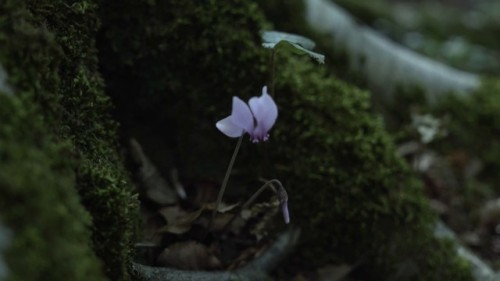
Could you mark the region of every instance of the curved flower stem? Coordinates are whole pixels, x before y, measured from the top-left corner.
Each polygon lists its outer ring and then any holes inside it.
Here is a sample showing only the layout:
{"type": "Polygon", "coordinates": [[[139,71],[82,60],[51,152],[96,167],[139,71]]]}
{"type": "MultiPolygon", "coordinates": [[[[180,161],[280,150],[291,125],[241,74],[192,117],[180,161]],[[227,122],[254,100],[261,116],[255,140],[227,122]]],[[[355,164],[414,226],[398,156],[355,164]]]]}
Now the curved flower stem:
{"type": "Polygon", "coordinates": [[[226,172],[221,188],[218,194],[217,200],[214,207],[211,218],[209,222],[207,230],[208,229],[210,229],[215,218],[216,217],[218,208],[221,202],[226,189],[229,178],[230,175],[237,155],[239,151],[242,142],[243,136],[243,135],[239,137],[239,138],[234,151],[226,172]]]}
{"type": "Polygon", "coordinates": [[[282,205],[283,213],[285,217],[285,221],[288,225],[289,221],[289,217],[288,210],[286,204],[287,204],[288,196],[285,189],[280,181],[276,179],[272,179],[265,182],[265,184],[260,187],[242,206],[239,212],[229,220],[229,222],[225,225],[223,229],[226,230],[233,222],[237,217],[241,215],[241,212],[249,207],[265,189],[269,187],[279,197],[280,205],[282,205]],[[277,191],[273,184],[276,184],[280,187],[277,191]],[[286,212],[284,211],[286,207],[286,212]]]}
{"type": "Polygon", "coordinates": [[[276,189],[274,188],[273,183],[275,183],[279,185],[281,187],[283,187],[280,181],[276,179],[272,179],[270,180],[269,180],[257,190],[258,191],[254,193],[251,198],[250,198],[245,202],[241,208],[241,210],[243,210],[249,207],[257,198],[267,187],[269,187],[274,191],[272,192],[277,193],[276,189]]]}

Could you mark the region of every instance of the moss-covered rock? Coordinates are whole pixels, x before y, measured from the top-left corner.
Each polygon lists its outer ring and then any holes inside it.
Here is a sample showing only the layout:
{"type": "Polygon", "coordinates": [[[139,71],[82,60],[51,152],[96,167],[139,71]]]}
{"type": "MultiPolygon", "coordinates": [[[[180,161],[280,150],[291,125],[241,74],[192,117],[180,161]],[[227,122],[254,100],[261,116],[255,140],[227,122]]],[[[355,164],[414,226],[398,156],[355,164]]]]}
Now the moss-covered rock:
{"type": "Polygon", "coordinates": [[[17,95],[12,102],[1,102],[3,115],[1,131],[6,140],[1,146],[6,156],[2,160],[2,183],[8,188],[2,188],[2,216],[15,233],[14,246],[7,257],[13,280],[102,280],[102,275],[97,266],[98,262],[90,253],[91,247],[103,261],[105,274],[113,280],[128,280],[137,205],[117,150],[116,135],[116,124],[110,116],[111,104],[103,91],[103,83],[97,68],[95,38],[100,23],[97,13],[98,1],[4,1],[0,6],[0,45],[0,60],[9,76],[8,82],[12,85],[17,95]],[[92,228],[92,240],[88,241],[88,228],[92,228]],[[31,276],[26,267],[37,269],[31,276]]]}
{"type": "Polygon", "coordinates": [[[310,225],[311,229],[304,234],[302,249],[307,261],[324,264],[332,261],[332,253],[351,263],[368,258],[367,267],[370,278],[379,279],[384,275],[399,280],[440,280],[450,278],[460,280],[469,280],[468,268],[465,262],[458,258],[449,243],[435,239],[432,234],[433,217],[421,192],[421,186],[400,158],[396,156],[392,141],[383,128],[382,121],[371,113],[368,94],[334,79],[324,72],[303,61],[286,58],[282,62],[283,70],[279,78],[277,88],[278,102],[284,107],[275,134],[279,141],[274,148],[276,155],[273,159],[280,157],[276,164],[289,169],[276,170],[290,189],[290,203],[300,225],[310,225]],[[317,248],[311,247],[310,241],[322,241],[317,248]],[[325,255],[325,244],[332,248],[325,255]]]}
{"type": "MultiPolygon", "coordinates": [[[[293,222],[305,228],[301,244],[292,265],[296,263],[302,268],[314,267],[340,260],[351,262],[364,261],[363,279],[376,280],[393,278],[397,280],[470,280],[469,268],[456,254],[451,244],[434,238],[432,232],[433,216],[429,210],[418,183],[401,159],[396,156],[393,145],[379,118],[370,113],[369,94],[329,76],[327,72],[310,61],[287,53],[278,53],[276,99],[281,113],[269,142],[258,146],[245,143],[236,165],[235,178],[279,177],[288,187],[293,222]]],[[[196,4],[188,2],[127,1],[115,4],[109,3],[103,8],[103,32],[99,42],[102,67],[109,91],[118,105],[117,115],[129,131],[138,132],[134,127],[147,127],[154,133],[147,136],[170,146],[176,151],[176,161],[186,179],[220,180],[234,143],[215,129],[215,122],[229,114],[231,96],[236,95],[246,99],[259,93],[266,80],[268,53],[260,47],[259,31],[268,25],[254,3],[244,1],[224,2],[211,0],[196,4]]],[[[167,156],[155,154],[153,158],[159,159],[167,156]]]]}

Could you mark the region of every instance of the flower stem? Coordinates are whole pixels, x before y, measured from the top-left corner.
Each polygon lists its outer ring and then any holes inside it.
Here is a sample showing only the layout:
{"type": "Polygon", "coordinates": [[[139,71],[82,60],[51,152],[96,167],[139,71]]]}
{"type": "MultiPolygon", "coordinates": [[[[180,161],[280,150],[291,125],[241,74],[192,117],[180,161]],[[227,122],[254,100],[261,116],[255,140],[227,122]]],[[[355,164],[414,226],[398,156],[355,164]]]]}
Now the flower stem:
{"type": "Polygon", "coordinates": [[[275,93],[275,57],[275,48],[271,49],[271,82],[270,80],[271,88],[271,94],[269,95],[273,96],[275,93]]]}
{"type": "Polygon", "coordinates": [[[252,196],[252,197],[247,200],[243,205],[238,213],[231,218],[229,222],[225,225],[223,229],[226,230],[233,222],[237,217],[241,215],[241,212],[249,207],[265,189],[269,187],[275,194],[277,194],[280,200],[280,204],[283,205],[288,200],[286,192],[282,184],[279,180],[275,179],[272,179],[267,181],[266,180],[265,184],[260,187],[252,196]],[[277,184],[279,186],[279,190],[276,190],[276,189],[273,184],[277,184]]]}
{"type": "Polygon", "coordinates": [[[273,192],[277,193],[276,189],[274,188],[273,183],[275,183],[282,187],[282,185],[280,181],[276,179],[271,179],[273,180],[269,180],[256,191],[252,196],[252,197],[247,200],[242,207],[241,210],[243,210],[249,207],[257,198],[267,187],[270,187],[273,191],[273,192]]]}
{"type": "Polygon", "coordinates": [[[243,136],[243,135],[239,137],[239,138],[235,148],[229,164],[220,190],[219,191],[218,195],[211,218],[209,222],[207,230],[208,229],[210,229],[215,218],[216,217],[218,208],[221,202],[226,189],[229,178],[230,175],[237,155],[239,151],[242,142],[243,136]]]}

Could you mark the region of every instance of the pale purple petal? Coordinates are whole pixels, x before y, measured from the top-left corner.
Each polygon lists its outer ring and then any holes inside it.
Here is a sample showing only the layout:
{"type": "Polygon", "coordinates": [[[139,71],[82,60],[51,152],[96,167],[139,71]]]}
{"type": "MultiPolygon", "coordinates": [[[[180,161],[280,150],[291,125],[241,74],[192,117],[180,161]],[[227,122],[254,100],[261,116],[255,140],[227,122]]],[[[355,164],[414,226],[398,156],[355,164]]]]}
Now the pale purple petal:
{"type": "Polygon", "coordinates": [[[264,86],[260,97],[254,97],[249,100],[249,104],[256,121],[257,125],[251,134],[252,138],[258,141],[267,139],[268,132],[272,127],[277,119],[278,113],[278,109],[276,104],[272,98],[267,92],[267,88],[268,87],[264,86]]]}
{"type": "Polygon", "coordinates": [[[231,120],[231,116],[229,116],[221,120],[216,123],[216,127],[223,133],[227,136],[230,137],[234,138],[239,137],[244,133],[243,129],[235,125],[231,120]]]}
{"type": "Polygon", "coordinates": [[[233,97],[232,112],[230,117],[233,124],[249,133],[253,132],[254,128],[254,118],[251,111],[247,104],[237,97],[233,97]]]}

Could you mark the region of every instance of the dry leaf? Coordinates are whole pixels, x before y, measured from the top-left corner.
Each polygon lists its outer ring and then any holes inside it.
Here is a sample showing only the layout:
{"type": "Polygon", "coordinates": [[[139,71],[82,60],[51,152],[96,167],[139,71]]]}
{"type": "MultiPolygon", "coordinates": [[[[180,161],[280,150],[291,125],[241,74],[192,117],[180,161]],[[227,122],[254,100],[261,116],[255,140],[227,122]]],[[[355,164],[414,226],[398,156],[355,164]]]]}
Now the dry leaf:
{"type": "Polygon", "coordinates": [[[182,234],[188,232],[191,228],[195,220],[197,220],[200,215],[202,214],[203,210],[204,209],[200,209],[196,211],[183,216],[178,217],[172,222],[163,227],[158,230],[158,233],[163,233],[182,234]]]}
{"type": "Polygon", "coordinates": [[[238,216],[232,221],[230,225],[228,225],[228,231],[229,231],[235,234],[240,234],[240,233],[247,223],[247,220],[243,218],[240,216],[238,216]]]}
{"type": "Polygon", "coordinates": [[[170,178],[174,187],[176,190],[179,197],[184,200],[187,198],[187,194],[184,187],[180,181],[177,169],[171,169],[170,172],[170,178]]]}
{"type": "Polygon", "coordinates": [[[164,207],[159,209],[158,212],[165,220],[168,224],[173,224],[174,222],[179,220],[179,219],[188,215],[188,213],[179,206],[175,205],[177,206],[164,207]]]}
{"type": "Polygon", "coordinates": [[[162,227],[165,223],[164,219],[158,214],[149,210],[142,206],[140,214],[142,218],[143,223],[142,228],[142,235],[139,241],[135,244],[136,254],[137,259],[142,262],[151,263],[155,261],[158,255],[162,248],[161,243],[164,236],[158,233],[157,234],[157,230],[162,227]]]}
{"type": "Polygon", "coordinates": [[[165,205],[177,203],[178,199],[173,189],[164,179],[160,174],[154,165],[145,154],[140,144],[134,139],[130,139],[130,149],[132,158],[139,166],[138,175],[141,181],[140,185],[141,189],[140,192],[144,194],[148,199],[160,205],[165,205]]]}
{"type": "Polygon", "coordinates": [[[245,209],[240,211],[236,218],[227,226],[227,230],[235,234],[239,234],[242,229],[247,225],[249,220],[261,216],[254,224],[251,229],[251,233],[256,236],[258,240],[259,240],[265,236],[265,230],[267,223],[271,221],[278,211],[279,201],[273,198],[271,203],[266,202],[255,204],[249,209],[245,209]]]}
{"type": "MultiPolygon", "coordinates": [[[[221,213],[225,213],[233,210],[240,205],[240,203],[230,204],[229,205],[224,203],[225,202],[221,202],[221,203],[218,208],[218,212],[221,213]]],[[[213,206],[212,209],[213,211],[213,206]]]]}
{"type": "Polygon", "coordinates": [[[145,194],[147,198],[156,203],[160,205],[167,205],[175,203],[175,199],[171,199],[177,197],[172,197],[172,193],[171,192],[167,192],[168,188],[167,187],[166,182],[162,181],[157,181],[159,182],[151,183],[151,187],[147,189],[145,194]]]}
{"type": "Polygon", "coordinates": [[[339,265],[329,265],[318,269],[318,281],[338,281],[345,280],[348,274],[352,271],[353,267],[353,266],[346,264],[341,264],[339,265]]]}
{"type": "MultiPolygon", "coordinates": [[[[218,207],[218,213],[225,213],[230,211],[233,210],[241,204],[239,203],[231,204],[227,204],[223,202],[221,202],[218,207]]],[[[202,205],[202,208],[206,210],[213,211],[215,207],[215,203],[211,202],[212,203],[206,203],[202,205]]]]}
{"type": "Polygon", "coordinates": [[[268,245],[257,245],[255,246],[246,248],[244,251],[242,251],[238,257],[234,259],[228,267],[227,270],[233,270],[238,268],[241,267],[246,264],[250,261],[261,255],[264,251],[268,250],[268,245]]]}
{"type": "MultiPolygon", "coordinates": [[[[209,230],[211,232],[218,232],[222,231],[230,226],[229,224],[235,215],[230,213],[221,213],[223,214],[218,214],[213,221],[211,226],[209,230]]],[[[205,228],[207,228],[210,220],[211,215],[210,213],[210,216],[203,216],[199,218],[196,222],[198,224],[204,227],[205,228]]]]}
{"type": "Polygon", "coordinates": [[[141,213],[142,221],[144,222],[143,227],[143,232],[141,242],[151,243],[156,245],[160,245],[163,236],[158,233],[158,230],[165,225],[165,221],[160,215],[145,208],[141,206],[141,213]]]}
{"type": "MultiPolygon", "coordinates": [[[[207,227],[211,216],[211,213],[215,206],[212,202],[211,204],[204,204],[201,208],[196,211],[191,213],[187,213],[178,206],[165,207],[159,210],[159,212],[167,222],[167,225],[158,230],[162,233],[182,234],[188,232],[194,224],[198,224],[207,227]],[[206,212],[206,216],[201,216],[206,212]],[[209,212],[210,216],[208,216],[209,212]]],[[[225,213],[234,210],[239,204],[239,203],[228,205],[222,203],[219,208],[219,213],[215,218],[211,226],[210,231],[221,231],[227,225],[234,215],[235,214],[225,213]]]]}
{"type": "Polygon", "coordinates": [[[188,270],[203,270],[216,269],[221,267],[221,264],[217,257],[204,245],[194,241],[186,241],[182,242],[176,243],[165,249],[160,255],[157,260],[158,265],[165,266],[170,266],[181,269],[188,270]]]}
{"type": "Polygon", "coordinates": [[[165,233],[178,234],[183,234],[187,232],[191,229],[192,225],[190,224],[185,224],[179,223],[181,224],[170,224],[163,227],[158,230],[158,233],[165,233]]]}
{"type": "Polygon", "coordinates": [[[254,235],[258,241],[267,236],[267,232],[269,228],[269,223],[273,223],[273,220],[279,211],[280,204],[278,200],[274,200],[269,203],[265,203],[255,204],[252,208],[253,214],[257,215],[261,214],[262,215],[259,219],[253,226],[249,232],[254,235]]]}

